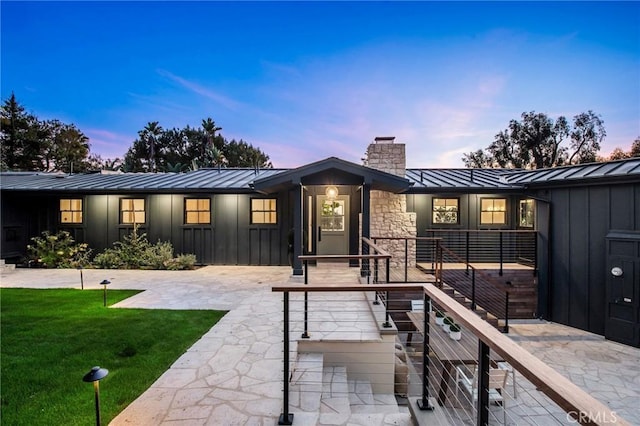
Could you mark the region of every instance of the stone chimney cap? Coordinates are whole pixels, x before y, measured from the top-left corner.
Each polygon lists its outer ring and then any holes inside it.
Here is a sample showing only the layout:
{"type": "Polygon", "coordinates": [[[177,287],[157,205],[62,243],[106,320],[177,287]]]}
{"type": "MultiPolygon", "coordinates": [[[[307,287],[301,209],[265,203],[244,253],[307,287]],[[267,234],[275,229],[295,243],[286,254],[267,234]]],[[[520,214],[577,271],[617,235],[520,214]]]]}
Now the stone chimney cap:
{"type": "Polygon", "coordinates": [[[374,138],[374,140],[376,144],[381,143],[394,143],[395,137],[396,136],[379,136],[374,138]]]}

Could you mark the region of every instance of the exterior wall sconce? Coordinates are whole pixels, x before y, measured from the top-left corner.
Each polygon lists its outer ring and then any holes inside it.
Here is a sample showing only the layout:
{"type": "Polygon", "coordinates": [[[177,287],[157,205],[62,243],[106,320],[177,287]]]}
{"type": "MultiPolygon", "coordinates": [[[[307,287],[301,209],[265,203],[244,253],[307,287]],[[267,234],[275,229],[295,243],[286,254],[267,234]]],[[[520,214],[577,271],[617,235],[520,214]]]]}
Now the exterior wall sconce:
{"type": "Polygon", "coordinates": [[[620,277],[623,275],[623,271],[622,268],[618,267],[613,267],[611,270],[611,274],[616,277],[620,277]]]}
{"type": "Polygon", "coordinates": [[[334,200],[338,197],[339,193],[337,186],[331,185],[326,188],[325,193],[326,197],[330,200],[334,200]]]}
{"type": "Polygon", "coordinates": [[[111,282],[105,279],[99,284],[103,285],[103,303],[105,308],[107,305],[107,285],[111,282]]]}
{"type": "Polygon", "coordinates": [[[95,365],[83,378],[83,382],[93,382],[94,386],[95,397],[96,417],[96,425],[100,426],[100,405],[99,398],[100,400],[99,391],[99,381],[108,375],[108,370],[95,365]]]}

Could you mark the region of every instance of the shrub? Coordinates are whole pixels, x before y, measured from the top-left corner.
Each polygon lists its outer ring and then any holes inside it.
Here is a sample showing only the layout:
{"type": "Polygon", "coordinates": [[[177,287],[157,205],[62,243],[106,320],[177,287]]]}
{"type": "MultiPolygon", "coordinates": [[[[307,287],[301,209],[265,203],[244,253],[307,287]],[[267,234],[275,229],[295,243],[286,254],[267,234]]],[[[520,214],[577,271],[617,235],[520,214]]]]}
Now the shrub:
{"type": "Polygon", "coordinates": [[[89,256],[91,252],[86,243],[76,243],[70,233],[66,231],[61,231],[54,235],[48,231],[44,231],[40,236],[31,238],[34,244],[26,246],[31,261],[37,265],[52,268],[64,268],[83,267],[89,265],[89,256]]]}
{"type": "Polygon", "coordinates": [[[171,270],[189,270],[194,269],[196,261],[196,256],[193,254],[179,254],[176,258],[168,260],[165,264],[166,269],[171,270]]]}
{"type": "Polygon", "coordinates": [[[119,254],[113,249],[108,249],[103,252],[95,256],[93,260],[93,264],[98,268],[107,269],[117,269],[124,268],[124,264],[119,254]]]}
{"type": "Polygon", "coordinates": [[[102,253],[96,256],[94,260],[94,265],[100,268],[111,269],[121,268],[124,269],[170,269],[174,270],[189,269],[193,269],[196,259],[195,255],[190,254],[173,257],[173,247],[171,243],[159,241],[155,244],[151,244],[148,240],[145,233],[139,234],[135,225],[130,235],[124,236],[122,241],[115,242],[113,248],[107,249],[102,253]]]}

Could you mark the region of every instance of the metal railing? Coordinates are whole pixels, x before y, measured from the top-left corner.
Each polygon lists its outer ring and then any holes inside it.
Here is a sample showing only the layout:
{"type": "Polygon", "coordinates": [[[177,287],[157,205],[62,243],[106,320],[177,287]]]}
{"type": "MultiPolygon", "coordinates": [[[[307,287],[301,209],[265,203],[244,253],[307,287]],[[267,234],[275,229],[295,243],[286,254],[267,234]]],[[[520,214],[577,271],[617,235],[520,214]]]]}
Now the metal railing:
{"type": "Polygon", "coordinates": [[[324,344],[335,346],[325,353],[325,364],[330,356],[333,369],[337,359],[344,359],[344,374],[358,376],[360,368],[372,365],[369,377],[383,387],[385,379],[396,393],[396,402],[419,407],[412,411],[413,417],[430,420],[439,417],[449,424],[561,424],[629,424],[618,414],[469,311],[433,284],[361,284],[332,282],[331,284],[291,285],[274,286],[271,291],[283,293],[283,309],[284,317],[283,408],[279,424],[294,424],[294,412],[300,412],[302,421],[311,418],[301,415],[316,408],[303,406],[313,391],[321,395],[325,378],[320,374],[314,378],[302,374],[301,361],[291,362],[291,355],[308,354],[306,346],[313,342],[315,350],[320,351],[324,344]],[[391,320],[391,328],[384,326],[386,309],[374,304],[376,291],[388,294],[407,292],[420,295],[414,310],[405,312],[414,328],[412,333],[423,337],[410,341],[395,320],[391,320]],[[301,327],[302,319],[302,293],[314,294],[314,300],[310,323],[315,342],[293,337],[301,327]],[[436,311],[460,328],[463,338],[458,342],[435,323],[436,311]],[[373,357],[385,355],[385,339],[394,338],[396,345],[387,361],[373,361],[373,357]],[[392,361],[400,350],[406,359],[408,378],[398,376],[398,360],[392,361]],[[505,369],[500,393],[493,392],[494,369],[505,369]],[[468,382],[470,391],[465,391],[464,373],[476,378],[468,382]],[[290,381],[295,388],[293,402],[289,399],[290,381]],[[490,403],[497,397],[500,404],[490,403]],[[361,336],[366,331],[374,336],[361,336]],[[315,385],[318,391],[308,390],[315,385]],[[359,294],[371,297],[354,297],[359,294]],[[307,398],[301,396],[308,391],[307,398]]]}
{"type": "MultiPolygon", "coordinates": [[[[455,251],[445,245],[442,238],[420,237],[372,237],[374,244],[392,256],[385,271],[381,271],[373,282],[434,282],[439,288],[444,288],[453,295],[464,305],[476,311],[484,317],[488,315],[497,327],[499,321],[504,332],[508,332],[508,319],[527,319],[534,318],[537,311],[537,286],[535,274],[531,274],[532,267],[510,264],[502,264],[472,263],[455,251]]],[[[526,235],[535,235],[526,230],[526,235]]]]}
{"type": "Polygon", "coordinates": [[[429,237],[441,239],[443,245],[453,252],[467,263],[497,263],[501,276],[505,264],[512,263],[519,264],[531,267],[533,275],[537,274],[538,265],[537,254],[537,232],[525,230],[456,230],[430,229],[425,232],[429,237]]]}

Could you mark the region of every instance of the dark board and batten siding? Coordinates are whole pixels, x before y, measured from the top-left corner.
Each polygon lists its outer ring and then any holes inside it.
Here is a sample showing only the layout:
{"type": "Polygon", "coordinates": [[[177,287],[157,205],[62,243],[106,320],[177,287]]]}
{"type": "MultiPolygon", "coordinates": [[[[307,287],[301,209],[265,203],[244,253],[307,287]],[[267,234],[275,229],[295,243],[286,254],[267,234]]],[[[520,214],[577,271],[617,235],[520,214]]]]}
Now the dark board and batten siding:
{"type": "MultiPolygon", "coordinates": [[[[256,194],[202,194],[185,196],[181,194],[115,194],[103,195],[57,194],[37,195],[3,194],[3,214],[13,217],[9,227],[16,235],[16,247],[10,252],[3,247],[3,257],[10,255],[17,259],[26,254],[24,250],[32,237],[40,235],[44,231],[56,232],[62,230],[69,231],[77,242],[86,242],[97,254],[131,232],[133,226],[120,223],[120,200],[124,198],[145,198],[146,223],[139,228],[140,233],[146,233],[150,242],[169,241],[173,244],[175,254],[188,253],[196,254],[198,264],[261,265],[287,265],[287,233],[291,226],[289,194],[269,196],[277,199],[278,224],[250,224],[250,199],[263,197],[256,194]],[[184,199],[189,197],[210,198],[212,224],[184,224],[184,199]],[[60,198],[83,198],[83,225],[66,225],[59,222],[59,202],[60,198]]],[[[7,221],[3,221],[3,227],[7,228],[7,221]]]]}
{"type": "Polygon", "coordinates": [[[599,334],[605,334],[606,299],[607,263],[606,237],[611,230],[628,231],[640,231],[640,183],[632,184],[602,185],[556,188],[539,191],[537,196],[548,199],[549,203],[538,203],[538,217],[545,220],[547,215],[546,209],[550,209],[548,226],[539,227],[541,240],[549,239],[549,252],[540,258],[541,280],[548,276],[548,285],[543,291],[546,295],[548,311],[544,317],[551,320],[599,334]]]}

